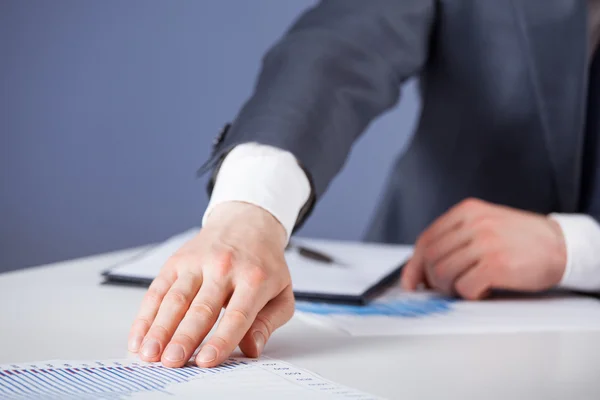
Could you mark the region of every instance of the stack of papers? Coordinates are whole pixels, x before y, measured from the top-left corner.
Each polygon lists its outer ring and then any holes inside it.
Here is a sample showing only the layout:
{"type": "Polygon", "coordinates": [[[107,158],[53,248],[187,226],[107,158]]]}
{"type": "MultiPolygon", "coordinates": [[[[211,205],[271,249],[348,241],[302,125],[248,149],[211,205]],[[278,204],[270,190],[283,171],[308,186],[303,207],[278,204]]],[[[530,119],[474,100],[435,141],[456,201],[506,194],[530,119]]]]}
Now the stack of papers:
{"type": "Polygon", "coordinates": [[[600,302],[597,298],[560,293],[550,293],[537,296],[515,295],[476,302],[444,297],[431,292],[403,292],[400,288],[389,289],[385,295],[368,305],[361,307],[318,303],[296,302],[297,314],[306,321],[336,328],[354,336],[376,336],[399,335],[502,333],[544,331],[563,331],[576,330],[581,331],[600,330],[600,302]]]}

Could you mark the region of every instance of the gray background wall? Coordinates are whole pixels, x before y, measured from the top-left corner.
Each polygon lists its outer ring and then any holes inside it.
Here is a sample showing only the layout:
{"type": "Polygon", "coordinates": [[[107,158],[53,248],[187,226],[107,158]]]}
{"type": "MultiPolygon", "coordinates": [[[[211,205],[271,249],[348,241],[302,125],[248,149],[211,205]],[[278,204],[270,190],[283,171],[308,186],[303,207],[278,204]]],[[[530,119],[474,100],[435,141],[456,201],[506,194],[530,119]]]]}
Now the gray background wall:
{"type": "MultiPolygon", "coordinates": [[[[2,0],[0,10],[0,271],[4,271],[154,242],[198,224],[207,203],[204,179],[195,179],[195,170],[208,156],[212,137],[236,112],[249,95],[264,52],[300,12],[315,2],[307,0],[266,0],[126,1],[111,0],[84,2],[74,0],[40,1],[2,0]]],[[[403,146],[403,136],[413,125],[418,104],[413,86],[407,87],[400,107],[374,123],[355,147],[345,170],[336,180],[300,234],[307,236],[347,239],[360,239],[372,214],[391,162],[403,146]]]]}

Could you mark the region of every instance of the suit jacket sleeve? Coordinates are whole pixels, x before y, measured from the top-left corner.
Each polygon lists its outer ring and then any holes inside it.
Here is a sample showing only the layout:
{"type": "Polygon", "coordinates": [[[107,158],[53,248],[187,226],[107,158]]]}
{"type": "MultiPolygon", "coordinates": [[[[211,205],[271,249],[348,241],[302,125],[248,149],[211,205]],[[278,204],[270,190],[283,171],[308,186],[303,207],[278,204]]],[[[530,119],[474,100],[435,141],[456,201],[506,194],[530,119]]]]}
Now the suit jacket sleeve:
{"type": "Polygon", "coordinates": [[[237,144],[252,142],[273,146],[292,152],[308,176],[312,191],[311,198],[300,214],[297,225],[301,225],[316,201],[325,191],[331,181],[341,169],[354,142],[373,119],[397,103],[401,84],[410,77],[416,75],[426,62],[435,9],[433,0],[324,0],[303,14],[277,43],[264,56],[261,70],[252,95],[224,135],[217,140],[211,157],[199,170],[200,175],[213,167],[213,174],[208,186],[210,194],[220,161],[237,144]]]}

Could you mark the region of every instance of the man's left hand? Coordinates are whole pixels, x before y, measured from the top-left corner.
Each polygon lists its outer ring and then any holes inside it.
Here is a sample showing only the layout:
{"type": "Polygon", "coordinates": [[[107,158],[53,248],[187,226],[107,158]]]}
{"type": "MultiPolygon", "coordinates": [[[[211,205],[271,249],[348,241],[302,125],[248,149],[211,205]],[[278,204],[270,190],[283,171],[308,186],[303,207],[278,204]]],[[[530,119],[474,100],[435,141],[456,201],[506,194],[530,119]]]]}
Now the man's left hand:
{"type": "Polygon", "coordinates": [[[470,300],[477,300],[486,297],[492,289],[501,289],[532,292],[541,291],[554,287],[560,282],[566,266],[567,252],[562,231],[557,222],[546,216],[497,205],[474,199],[469,199],[460,203],[436,220],[418,239],[413,256],[403,270],[402,287],[406,290],[415,290],[421,283],[448,295],[457,295],[470,300]]]}

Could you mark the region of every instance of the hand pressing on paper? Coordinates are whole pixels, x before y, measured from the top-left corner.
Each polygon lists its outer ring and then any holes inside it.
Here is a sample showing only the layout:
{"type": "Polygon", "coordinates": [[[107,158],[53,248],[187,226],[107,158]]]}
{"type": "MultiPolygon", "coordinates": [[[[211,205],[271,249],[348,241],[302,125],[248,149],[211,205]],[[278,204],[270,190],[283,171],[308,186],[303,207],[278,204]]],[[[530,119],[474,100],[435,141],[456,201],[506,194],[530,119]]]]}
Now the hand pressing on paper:
{"type": "Polygon", "coordinates": [[[180,249],[166,264],[148,289],[129,335],[129,350],[138,353],[143,361],[161,361],[167,367],[181,367],[187,362],[215,324],[223,307],[225,311],[213,334],[202,347],[195,360],[200,367],[213,367],[224,361],[238,346],[249,357],[258,357],[272,333],[290,319],[294,312],[294,299],[289,272],[284,257],[286,234],[284,228],[271,214],[256,206],[237,202],[228,202],[218,206],[213,210],[199,234],[180,249]]]}
{"type": "Polygon", "coordinates": [[[562,278],[566,265],[566,247],[561,229],[557,222],[545,216],[492,204],[479,200],[469,199],[457,205],[435,221],[417,240],[413,256],[404,269],[402,279],[402,287],[406,290],[415,290],[420,283],[448,295],[457,295],[470,300],[477,300],[486,297],[491,289],[501,289],[532,292],[545,290],[556,286],[562,278]]]}

